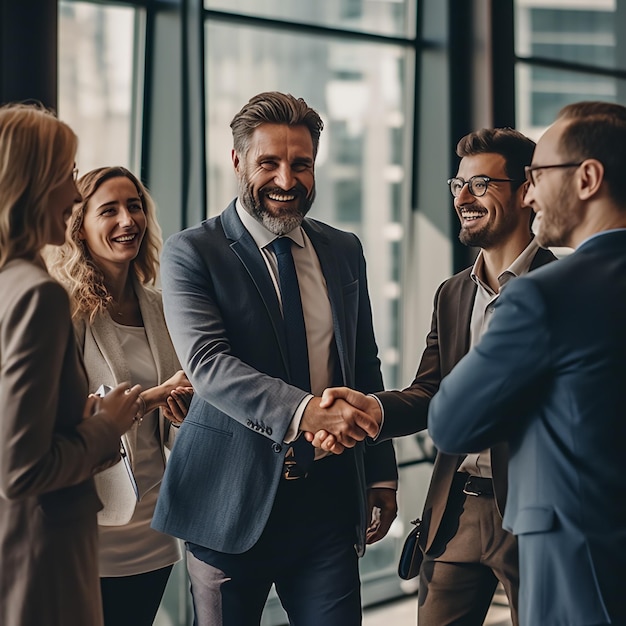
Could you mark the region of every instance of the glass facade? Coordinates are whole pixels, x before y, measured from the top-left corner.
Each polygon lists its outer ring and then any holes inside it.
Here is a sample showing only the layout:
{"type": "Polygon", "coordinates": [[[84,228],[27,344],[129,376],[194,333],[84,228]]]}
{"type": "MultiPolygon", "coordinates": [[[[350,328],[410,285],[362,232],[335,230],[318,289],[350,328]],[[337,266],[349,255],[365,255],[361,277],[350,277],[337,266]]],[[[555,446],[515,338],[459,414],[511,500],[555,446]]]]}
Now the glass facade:
{"type": "Polygon", "coordinates": [[[133,120],[135,91],[137,87],[135,46],[137,45],[136,28],[138,9],[128,6],[101,5],[88,2],[70,2],[63,0],[59,3],[59,116],[72,127],[80,138],[77,164],[81,173],[96,167],[107,165],[133,166],[133,120]]]}
{"type": "Polygon", "coordinates": [[[265,90],[285,91],[303,98],[320,113],[325,123],[316,164],[316,200],[311,211],[311,216],[357,234],[364,244],[376,332],[387,387],[398,385],[397,355],[400,338],[392,314],[401,295],[399,267],[404,228],[408,215],[410,172],[407,161],[410,132],[412,84],[405,74],[405,67],[414,65],[413,52],[393,45],[352,42],[324,36],[284,33],[256,26],[242,27],[208,20],[206,26],[206,96],[208,214],[218,214],[238,192],[230,156],[232,141],[229,125],[233,116],[252,95],[265,90]]]}
{"type": "Polygon", "coordinates": [[[306,0],[272,0],[268,2],[260,2],[256,0],[204,0],[205,9],[210,9],[289,22],[345,29],[382,35],[411,38],[415,36],[415,0],[317,0],[313,2],[306,0]]]}
{"type": "Polygon", "coordinates": [[[626,94],[624,80],[609,71],[626,69],[623,45],[619,36],[623,25],[618,18],[618,0],[598,0],[593,3],[582,3],[575,0],[516,0],[516,52],[520,60],[516,69],[517,99],[517,125],[520,130],[536,139],[554,119],[560,108],[569,103],[582,100],[623,101],[626,94]]]}

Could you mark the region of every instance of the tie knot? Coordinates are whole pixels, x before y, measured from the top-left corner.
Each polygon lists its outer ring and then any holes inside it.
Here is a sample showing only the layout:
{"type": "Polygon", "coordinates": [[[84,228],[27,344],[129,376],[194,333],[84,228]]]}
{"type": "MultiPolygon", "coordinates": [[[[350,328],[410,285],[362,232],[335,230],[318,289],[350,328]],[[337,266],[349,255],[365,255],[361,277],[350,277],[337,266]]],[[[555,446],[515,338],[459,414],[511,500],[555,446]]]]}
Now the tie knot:
{"type": "Polygon", "coordinates": [[[280,254],[291,253],[292,238],[286,237],[281,237],[274,240],[271,244],[276,254],[280,254]]]}

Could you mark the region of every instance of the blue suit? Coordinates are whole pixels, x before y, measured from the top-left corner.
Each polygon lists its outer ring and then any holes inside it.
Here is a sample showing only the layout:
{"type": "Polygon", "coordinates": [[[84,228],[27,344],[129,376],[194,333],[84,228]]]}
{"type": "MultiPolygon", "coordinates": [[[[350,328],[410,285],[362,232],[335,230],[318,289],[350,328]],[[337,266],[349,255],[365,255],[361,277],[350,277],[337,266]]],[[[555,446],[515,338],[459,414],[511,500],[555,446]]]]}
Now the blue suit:
{"type": "MultiPolygon", "coordinates": [[[[272,511],[282,475],[287,446],[282,442],[294,414],[307,392],[288,384],[286,346],[278,298],[262,255],[231,204],[220,216],[168,238],[162,257],[162,278],[165,315],[178,356],[194,387],[195,396],[170,456],[153,522],[154,528],[221,553],[240,554],[252,548],[261,537],[272,511]]],[[[332,313],[341,383],[369,393],[383,388],[373,329],[362,248],[357,237],[307,218],[302,225],[317,253],[327,286],[332,313]]],[[[379,451],[377,446],[366,447],[361,443],[348,453],[341,473],[347,489],[340,499],[349,504],[353,541],[362,555],[367,524],[366,484],[396,479],[397,471],[391,443],[379,451]]],[[[332,508],[318,507],[331,522],[335,513],[332,508]]],[[[329,460],[314,462],[328,467],[329,460]]]]}
{"type": "Polygon", "coordinates": [[[477,452],[504,440],[510,442],[509,487],[503,526],[518,536],[520,559],[520,620],[524,626],[597,626],[607,624],[626,624],[626,604],[619,579],[626,557],[626,230],[616,230],[588,239],[571,256],[512,281],[502,293],[490,327],[480,342],[443,381],[430,406],[428,425],[436,446],[448,453],[477,452]]]}

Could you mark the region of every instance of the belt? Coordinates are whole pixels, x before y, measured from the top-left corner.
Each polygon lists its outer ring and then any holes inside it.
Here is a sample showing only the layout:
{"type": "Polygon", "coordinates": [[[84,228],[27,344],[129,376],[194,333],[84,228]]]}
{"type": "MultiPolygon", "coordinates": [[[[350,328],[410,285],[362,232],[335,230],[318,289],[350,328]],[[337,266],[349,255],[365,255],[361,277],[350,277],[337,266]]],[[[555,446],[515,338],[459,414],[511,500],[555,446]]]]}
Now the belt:
{"type": "Polygon", "coordinates": [[[472,496],[494,496],[493,486],[492,478],[484,478],[472,475],[468,475],[463,488],[463,493],[472,496]]]}

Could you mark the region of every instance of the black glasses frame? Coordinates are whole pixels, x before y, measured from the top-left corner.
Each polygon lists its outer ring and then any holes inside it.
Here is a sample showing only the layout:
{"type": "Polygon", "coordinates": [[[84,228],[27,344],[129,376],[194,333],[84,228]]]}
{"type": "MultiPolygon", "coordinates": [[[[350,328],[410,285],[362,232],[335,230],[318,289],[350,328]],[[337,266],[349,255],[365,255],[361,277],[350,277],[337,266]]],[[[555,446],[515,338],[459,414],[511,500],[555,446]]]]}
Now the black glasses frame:
{"type": "Polygon", "coordinates": [[[481,197],[485,195],[488,189],[489,183],[494,182],[520,182],[524,179],[512,179],[494,178],[483,175],[476,175],[471,177],[467,181],[459,177],[454,177],[447,180],[447,183],[450,189],[451,194],[455,198],[459,196],[464,185],[467,184],[469,192],[475,197],[481,197]],[[474,182],[477,181],[484,183],[485,187],[481,193],[476,193],[474,189],[474,182]],[[455,194],[453,190],[453,185],[456,181],[462,183],[458,189],[458,193],[455,194]]]}
{"type": "Polygon", "coordinates": [[[539,170],[546,169],[564,168],[573,167],[579,167],[584,161],[578,162],[570,162],[557,164],[545,165],[529,166],[525,166],[524,170],[526,179],[529,184],[535,186],[534,172],[539,170]]]}

